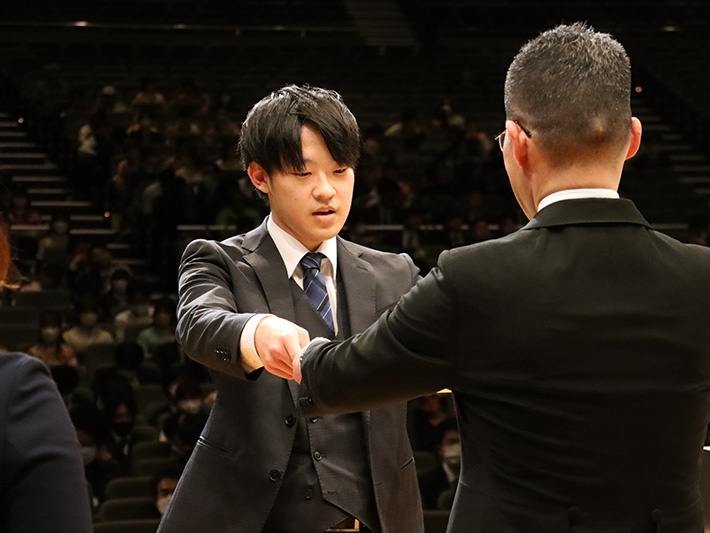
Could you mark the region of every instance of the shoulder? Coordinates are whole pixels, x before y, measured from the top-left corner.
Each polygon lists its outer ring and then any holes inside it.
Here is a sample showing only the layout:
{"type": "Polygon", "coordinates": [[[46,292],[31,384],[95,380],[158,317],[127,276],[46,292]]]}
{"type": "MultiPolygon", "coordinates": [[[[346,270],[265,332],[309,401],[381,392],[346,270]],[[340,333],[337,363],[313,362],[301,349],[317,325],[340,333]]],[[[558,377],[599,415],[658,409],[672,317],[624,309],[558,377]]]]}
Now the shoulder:
{"type": "Polygon", "coordinates": [[[341,246],[341,255],[346,259],[348,254],[371,264],[374,268],[383,267],[411,269],[416,269],[410,256],[404,253],[397,253],[381,251],[351,242],[343,239],[338,239],[341,246]]]}
{"type": "Polygon", "coordinates": [[[36,358],[24,353],[2,353],[0,356],[0,388],[6,397],[12,396],[18,388],[27,385],[28,383],[39,384],[51,382],[51,377],[48,369],[44,363],[36,358]]]}

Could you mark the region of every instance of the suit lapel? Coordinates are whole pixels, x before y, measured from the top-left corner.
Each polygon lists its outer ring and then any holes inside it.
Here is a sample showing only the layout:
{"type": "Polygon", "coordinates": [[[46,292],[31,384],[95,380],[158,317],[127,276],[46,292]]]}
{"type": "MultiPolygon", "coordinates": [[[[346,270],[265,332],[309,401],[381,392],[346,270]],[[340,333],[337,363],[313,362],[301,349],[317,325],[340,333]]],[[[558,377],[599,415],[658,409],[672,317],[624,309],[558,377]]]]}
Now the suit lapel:
{"type": "Polygon", "coordinates": [[[347,308],[350,319],[350,334],[360,333],[372,324],[377,317],[376,298],[376,274],[370,264],[362,259],[359,253],[351,251],[346,242],[338,238],[338,267],[339,271],[337,282],[343,284],[343,288],[346,295],[347,308]]]}
{"type": "MultiPolygon", "coordinates": [[[[295,309],[289,286],[290,282],[282,259],[275,244],[269,235],[264,221],[259,227],[248,233],[245,237],[243,247],[252,251],[244,255],[244,259],[252,268],[260,284],[271,313],[281,318],[295,322],[295,309]]],[[[295,381],[283,380],[285,385],[289,390],[295,406],[299,397],[299,386],[295,381]]]]}
{"type": "MultiPolygon", "coordinates": [[[[337,283],[342,283],[346,298],[348,314],[350,319],[350,331],[353,335],[363,331],[374,322],[377,317],[376,296],[376,284],[375,273],[371,265],[360,257],[359,253],[353,251],[347,246],[347,242],[338,237],[338,276],[337,283]]],[[[371,411],[362,411],[362,416],[365,439],[369,447],[370,437],[371,411]]]]}
{"type": "Polygon", "coordinates": [[[289,288],[290,281],[281,257],[276,246],[266,230],[266,223],[264,222],[257,228],[246,235],[244,241],[244,247],[252,251],[243,256],[244,260],[251,266],[259,281],[272,314],[290,321],[295,321],[295,311],[289,288]]]}

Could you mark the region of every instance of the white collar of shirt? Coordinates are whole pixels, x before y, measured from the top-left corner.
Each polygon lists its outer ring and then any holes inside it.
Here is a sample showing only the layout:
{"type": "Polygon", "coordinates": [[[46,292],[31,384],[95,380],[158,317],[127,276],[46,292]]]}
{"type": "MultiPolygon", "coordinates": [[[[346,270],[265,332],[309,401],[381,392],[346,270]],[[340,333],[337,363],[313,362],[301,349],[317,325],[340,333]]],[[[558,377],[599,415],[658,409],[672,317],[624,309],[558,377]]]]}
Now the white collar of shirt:
{"type": "MultiPolygon", "coordinates": [[[[270,215],[267,217],[267,229],[281,256],[285,266],[289,278],[293,277],[296,273],[297,282],[302,279],[302,274],[299,263],[302,258],[309,250],[295,238],[275,223],[270,215]]],[[[337,270],[337,243],[336,236],[323,242],[316,251],[324,254],[327,259],[321,265],[321,271],[324,276],[329,277],[334,281],[337,270]]]]}
{"type": "Polygon", "coordinates": [[[601,198],[618,199],[619,195],[617,191],[611,189],[601,188],[582,188],[578,189],[563,190],[553,193],[543,198],[538,205],[538,212],[547,206],[553,203],[564,200],[590,198],[601,198]]]}

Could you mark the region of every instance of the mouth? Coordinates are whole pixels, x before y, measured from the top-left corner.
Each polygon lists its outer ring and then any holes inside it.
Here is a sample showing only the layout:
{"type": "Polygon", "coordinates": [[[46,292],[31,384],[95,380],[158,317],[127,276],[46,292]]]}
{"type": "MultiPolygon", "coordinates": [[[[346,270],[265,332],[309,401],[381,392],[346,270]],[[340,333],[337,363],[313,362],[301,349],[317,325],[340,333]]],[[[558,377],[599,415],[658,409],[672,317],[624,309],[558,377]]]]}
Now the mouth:
{"type": "Polygon", "coordinates": [[[335,214],[335,209],[328,207],[329,208],[325,208],[319,209],[313,212],[313,215],[320,217],[323,216],[329,216],[335,214]]]}

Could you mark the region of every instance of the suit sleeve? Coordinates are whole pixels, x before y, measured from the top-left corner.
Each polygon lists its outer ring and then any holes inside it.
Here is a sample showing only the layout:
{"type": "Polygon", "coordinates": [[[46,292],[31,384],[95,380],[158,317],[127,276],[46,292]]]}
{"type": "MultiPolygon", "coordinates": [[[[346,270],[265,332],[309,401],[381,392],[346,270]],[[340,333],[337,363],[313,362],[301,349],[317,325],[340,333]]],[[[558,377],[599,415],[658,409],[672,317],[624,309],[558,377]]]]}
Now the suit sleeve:
{"type": "Polygon", "coordinates": [[[91,517],[88,490],[76,435],[65,406],[47,369],[41,362],[28,356],[13,354],[0,356],[17,358],[12,363],[2,365],[4,375],[0,377],[4,388],[4,405],[6,425],[2,430],[4,434],[2,476],[3,499],[0,517],[0,530],[15,533],[91,533],[91,517]]]}
{"type": "Polygon", "coordinates": [[[390,403],[404,401],[452,386],[458,354],[457,347],[458,322],[454,288],[446,281],[442,270],[434,268],[403,297],[392,311],[385,313],[371,326],[362,333],[342,342],[314,343],[307,348],[302,359],[303,382],[306,391],[300,402],[304,414],[349,412],[376,408],[390,403]]]}
{"type": "MultiPolygon", "coordinates": [[[[179,273],[179,288],[178,321],[176,332],[176,338],[187,355],[209,368],[240,378],[255,378],[259,371],[246,375],[242,364],[239,347],[242,332],[247,322],[255,313],[240,313],[234,290],[234,284],[240,281],[233,279],[235,269],[227,263],[231,260],[215,242],[203,240],[197,240],[188,244],[182,257],[179,273]]],[[[249,279],[243,283],[251,283],[249,279]]]]}

